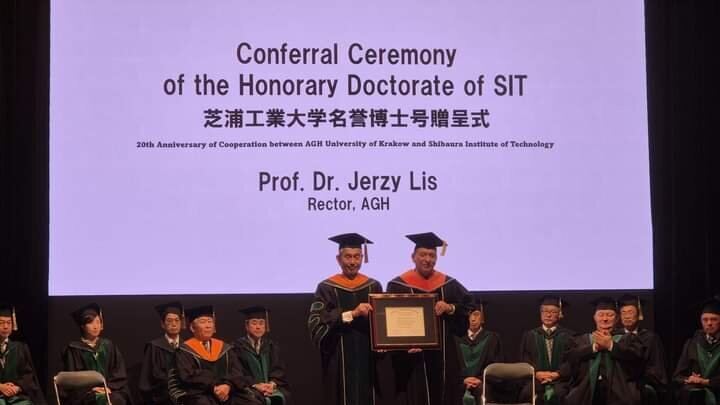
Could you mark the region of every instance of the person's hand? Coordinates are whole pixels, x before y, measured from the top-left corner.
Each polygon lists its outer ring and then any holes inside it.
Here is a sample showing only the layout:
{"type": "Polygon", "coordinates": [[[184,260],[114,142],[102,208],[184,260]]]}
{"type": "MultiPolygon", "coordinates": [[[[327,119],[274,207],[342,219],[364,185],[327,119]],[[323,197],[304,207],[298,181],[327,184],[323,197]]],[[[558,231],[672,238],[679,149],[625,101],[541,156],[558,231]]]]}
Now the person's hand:
{"type": "Polygon", "coordinates": [[[269,396],[272,394],[273,390],[273,384],[267,383],[258,383],[251,386],[255,389],[261,393],[265,396],[269,396]]]}
{"type": "Polygon", "coordinates": [[[482,382],[481,380],[475,377],[466,377],[463,381],[464,384],[467,389],[477,388],[482,382]]]}
{"type": "Polygon", "coordinates": [[[269,396],[272,395],[275,386],[271,383],[266,383],[264,384],[263,385],[263,391],[262,391],[265,396],[269,396]]]}
{"type": "Polygon", "coordinates": [[[535,375],[536,380],[543,384],[545,380],[546,382],[550,377],[551,372],[547,371],[537,371],[535,374],[535,375]]]}
{"type": "Polygon", "coordinates": [[[7,398],[12,397],[18,394],[20,390],[20,388],[11,383],[2,383],[4,384],[0,384],[0,392],[3,396],[7,398]]]}
{"type": "Polygon", "coordinates": [[[422,349],[420,348],[412,348],[408,350],[409,355],[410,354],[414,354],[422,352],[422,349]]]}
{"type": "Polygon", "coordinates": [[[689,377],[684,380],[684,384],[688,384],[707,385],[709,382],[709,380],[705,379],[701,376],[698,374],[693,372],[689,377]]]}
{"type": "Polygon", "coordinates": [[[361,316],[364,317],[368,317],[369,313],[373,310],[371,305],[367,303],[360,303],[356,308],[352,310],[352,314],[353,318],[356,318],[361,316]]]}
{"type": "Polygon", "coordinates": [[[227,384],[222,384],[214,387],[214,393],[220,402],[226,402],[229,398],[230,390],[230,386],[227,384]]]}
{"type": "Polygon", "coordinates": [[[606,331],[596,331],[592,334],[598,351],[606,350],[610,350],[612,346],[612,336],[606,331]]]}
{"type": "Polygon", "coordinates": [[[454,311],[454,306],[443,301],[439,301],[435,303],[435,308],[434,308],[436,316],[440,316],[446,313],[449,314],[454,311]]]}
{"type": "Polygon", "coordinates": [[[550,371],[539,371],[535,373],[536,380],[537,380],[542,384],[546,384],[551,382],[559,378],[559,373],[550,371]]]}

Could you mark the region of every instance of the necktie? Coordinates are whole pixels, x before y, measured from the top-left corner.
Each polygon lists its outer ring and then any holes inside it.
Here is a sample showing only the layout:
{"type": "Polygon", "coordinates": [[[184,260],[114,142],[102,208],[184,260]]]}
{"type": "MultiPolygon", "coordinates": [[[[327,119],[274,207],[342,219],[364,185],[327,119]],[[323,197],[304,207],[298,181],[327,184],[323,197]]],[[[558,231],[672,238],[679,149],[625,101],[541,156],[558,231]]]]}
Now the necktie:
{"type": "Polygon", "coordinates": [[[205,341],[203,344],[207,352],[210,353],[211,350],[210,341],[205,341]]]}
{"type": "Polygon", "coordinates": [[[714,336],[710,335],[706,335],[706,339],[709,345],[714,345],[717,341],[717,340],[714,336]]]}
{"type": "Polygon", "coordinates": [[[177,349],[178,347],[178,341],[173,341],[172,340],[171,345],[173,349],[177,349]]]}
{"type": "Polygon", "coordinates": [[[548,361],[550,364],[552,361],[552,355],[553,345],[554,339],[551,337],[546,337],[546,346],[548,361]]]}
{"type": "Polygon", "coordinates": [[[0,346],[0,366],[1,364],[4,369],[5,363],[5,357],[7,349],[7,341],[3,341],[1,345],[0,346]]]}

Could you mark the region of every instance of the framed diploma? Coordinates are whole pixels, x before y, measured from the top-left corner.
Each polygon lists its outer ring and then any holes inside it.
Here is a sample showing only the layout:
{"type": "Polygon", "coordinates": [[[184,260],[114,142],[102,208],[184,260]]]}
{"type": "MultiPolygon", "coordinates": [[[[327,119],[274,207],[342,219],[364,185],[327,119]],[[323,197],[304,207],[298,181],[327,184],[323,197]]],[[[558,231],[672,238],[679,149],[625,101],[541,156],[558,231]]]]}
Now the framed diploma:
{"type": "Polygon", "coordinates": [[[440,348],[439,320],[433,311],[437,300],[437,294],[369,294],[369,304],[374,307],[370,317],[371,339],[373,350],[407,350],[411,348],[436,349],[440,348]]]}

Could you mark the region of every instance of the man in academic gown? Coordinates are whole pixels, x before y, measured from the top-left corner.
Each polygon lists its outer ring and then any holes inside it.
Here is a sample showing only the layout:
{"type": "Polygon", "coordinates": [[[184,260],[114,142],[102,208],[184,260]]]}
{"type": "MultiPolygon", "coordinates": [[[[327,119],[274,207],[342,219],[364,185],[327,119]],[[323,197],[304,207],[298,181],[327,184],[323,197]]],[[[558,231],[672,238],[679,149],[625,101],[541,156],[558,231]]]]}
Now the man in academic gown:
{"type": "MultiPolygon", "coordinates": [[[[567,383],[570,377],[568,368],[565,359],[565,352],[571,343],[575,333],[570,330],[559,325],[559,321],[563,318],[563,311],[569,304],[559,296],[551,295],[545,295],[540,300],[539,310],[541,325],[524,333],[521,340],[521,361],[531,364],[535,369],[535,383],[537,399],[536,404],[557,405],[567,394],[567,383]]],[[[522,387],[521,399],[529,403],[532,396],[532,383],[527,383],[522,387]]]]}
{"type": "Polygon", "coordinates": [[[233,346],[213,337],[215,333],[215,321],[214,308],[210,306],[201,306],[185,310],[187,318],[193,337],[182,343],[176,351],[173,374],[177,376],[177,380],[171,377],[171,382],[174,388],[170,390],[171,399],[184,405],[216,405],[220,404],[237,405],[265,405],[254,397],[250,391],[251,378],[244,373],[239,360],[233,350],[233,346]]]}
{"type": "Polygon", "coordinates": [[[245,316],[245,325],[246,335],[238,339],[234,345],[235,349],[246,375],[251,376],[252,380],[252,394],[267,405],[288,405],[290,401],[289,387],[284,364],[281,359],[279,346],[267,334],[270,330],[269,310],[261,306],[254,306],[240,310],[245,316]]]}
{"type": "MultiPolygon", "coordinates": [[[[111,403],[115,405],[124,405],[130,403],[130,397],[127,381],[127,375],[124,360],[118,348],[111,340],[100,336],[104,326],[104,320],[100,306],[94,302],[78,309],[72,313],[72,317],[81,330],[81,340],[69,342],[62,354],[63,371],[76,371],[93,370],[102,374],[105,378],[111,403]]],[[[105,405],[107,401],[106,393],[104,387],[100,386],[86,391],[67,391],[62,394],[65,398],[64,404],[81,405],[105,405]]]]}
{"type": "Polygon", "coordinates": [[[633,334],[639,338],[644,347],[643,360],[633,379],[638,383],[644,405],[654,405],[660,403],[660,399],[665,391],[668,383],[668,379],[664,359],[664,349],[659,337],[652,331],[640,327],[639,322],[644,319],[642,309],[643,303],[638,296],[630,295],[624,295],[619,298],[621,328],[619,332],[625,334],[633,334]]]}
{"type": "Polygon", "coordinates": [[[154,307],[160,316],[160,327],[164,331],[164,335],[153,340],[146,344],[139,382],[139,388],[146,404],[165,405],[172,405],[169,395],[168,380],[168,374],[173,363],[176,350],[183,341],[180,335],[184,322],[184,311],[181,302],[172,302],[154,307]]]}
{"type": "Polygon", "coordinates": [[[337,262],[342,272],[324,280],[318,284],[311,306],[307,324],[313,342],[321,351],[322,399],[321,404],[365,405],[374,404],[379,393],[376,370],[376,356],[371,347],[370,337],[369,316],[372,309],[368,301],[368,294],[382,292],[382,286],[375,280],[359,273],[363,260],[367,261],[367,245],[373,243],[363,236],[355,233],[336,235],[328,239],[338,244],[337,262]]]}
{"type": "Polygon", "coordinates": [[[686,341],[683,350],[673,377],[673,381],[678,387],[679,405],[714,405],[720,403],[720,301],[716,297],[706,302],[703,307],[701,317],[702,330],[697,330],[694,336],[686,341]]]}
{"type": "MultiPolygon", "coordinates": [[[[486,367],[493,363],[503,362],[503,355],[499,335],[484,328],[485,318],[485,309],[487,302],[479,302],[477,307],[470,309],[468,332],[460,337],[455,336],[460,365],[461,386],[460,391],[463,405],[471,405],[480,404],[484,385],[483,374],[486,367]]],[[[497,389],[501,385],[497,383],[493,384],[496,390],[487,389],[487,395],[490,400],[497,400],[497,395],[503,395],[497,389]]]]}
{"type": "Polygon", "coordinates": [[[392,361],[395,380],[395,401],[403,405],[434,405],[459,403],[460,399],[454,385],[460,378],[455,337],[461,337],[467,333],[468,317],[468,309],[473,305],[473,298],[457,280],[435,269],[437,258],[437,248],[441,247],[442,256],[448,244],[433,233],[406,235],[415,245],[411,258],[416,267],[405,272],[388,283],[388,293],[431,293],[439,295],[434,314],[440,319],[441,350],[428,350],[412,349],[407,352],[392,352],[392,361]]]}
{"type": "Polygon", "coordinates": [[[44,397],[40,388],[28,346],[24,343],[10,340],[10,335],[18,329],[14,306],[3,304],[0,308],[0,405],[45,405],[44,397]]]}
{"type": "Polygon", "coordinates": [[[566,354],[572,378],[570,384],[570,389],[564,403],[575,405],[640,405],[640,393],[636,383],[631,380],[633,371],[637,370],[643,359],[643,345],[634,334],[612,334],[618,318],[617,303],[611,298],[603,297],[594,301],[595,308],[594,319],[596,328],[593,332],[576,336],[566,354]]]}

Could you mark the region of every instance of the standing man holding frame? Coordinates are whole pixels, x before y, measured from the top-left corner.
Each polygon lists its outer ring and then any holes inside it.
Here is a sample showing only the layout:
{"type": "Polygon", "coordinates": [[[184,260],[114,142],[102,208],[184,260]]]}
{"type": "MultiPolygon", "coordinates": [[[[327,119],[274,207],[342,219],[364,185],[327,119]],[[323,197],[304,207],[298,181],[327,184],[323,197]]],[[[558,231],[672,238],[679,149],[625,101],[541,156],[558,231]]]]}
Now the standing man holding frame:
{"type": "Polygon", "coordinates": [[[375,355],[371,350],[369,318],[372,308],[368,302],[369,293],[382,293],[382,286],[375,280],[359,273],[362,263],[368,261],[367,244],[373,243],[363,236],[356,233],[348,233],[334,236],[328,239],[338,244],[338,252],[336,259],[341,269],[341,273],[328,278],[318,284],[308,318],[307,325],[313,342],[321,351],[322,385],[322,403],[328,405],[369,405],[375,403],[378,392],[375,355]]]}
{"type": "Polygon", "coordinates": [[[447,243],[431,232],[405,236],[415,244],[411,257],[415,267],[405,272],[388,283],[388,293],[433,293],[438,295],[438,300],[435,306],[435,315],[440,318],[440,334],[441,342],[439,350],[431,350],[411,349],[406,352],[392,352],[392,361],[395,379],[395,398],[398,403],[404,405],[430,405],[453,404],[460,402],[459,394],[455,388],[455,383],[460,380],[460,374],[455,337],[463,337],[468,331],[468,310],[473,306],[473,298],[461,283],[453,278],[436,270],[437,248],[441,248],[441,256],[445,253],[447,243]]]}

